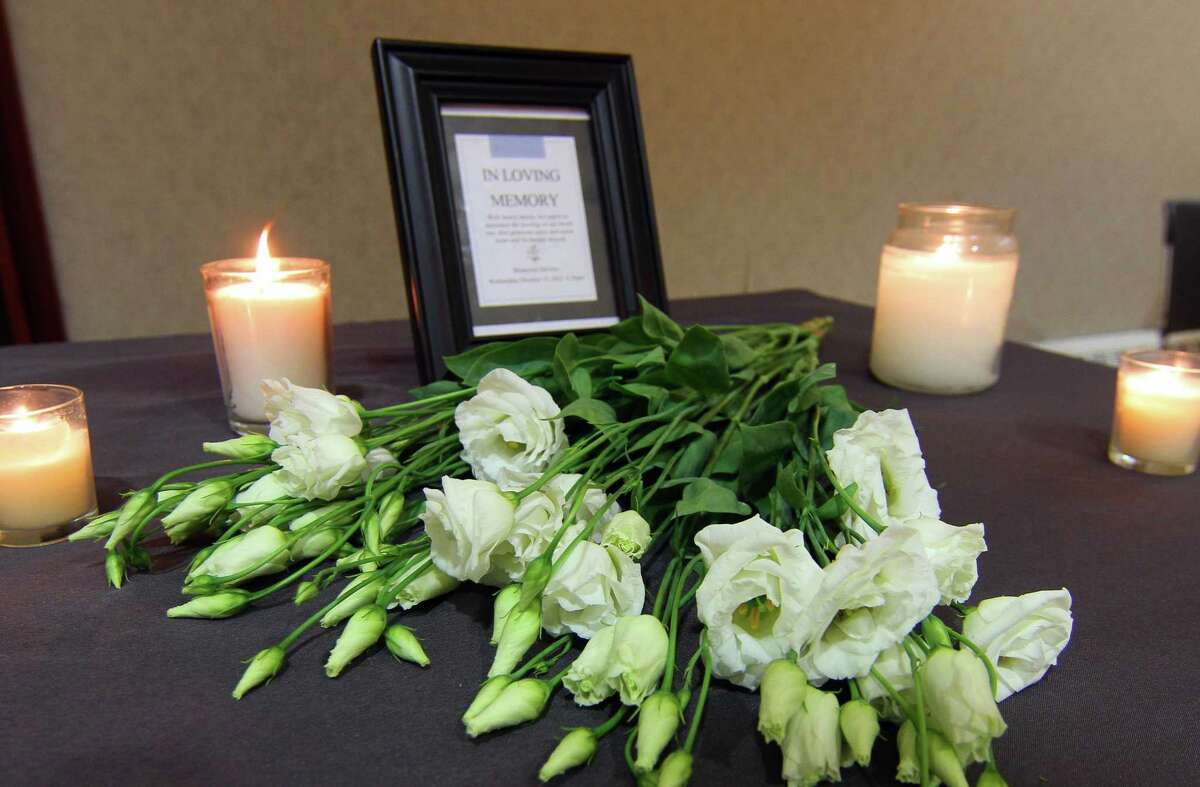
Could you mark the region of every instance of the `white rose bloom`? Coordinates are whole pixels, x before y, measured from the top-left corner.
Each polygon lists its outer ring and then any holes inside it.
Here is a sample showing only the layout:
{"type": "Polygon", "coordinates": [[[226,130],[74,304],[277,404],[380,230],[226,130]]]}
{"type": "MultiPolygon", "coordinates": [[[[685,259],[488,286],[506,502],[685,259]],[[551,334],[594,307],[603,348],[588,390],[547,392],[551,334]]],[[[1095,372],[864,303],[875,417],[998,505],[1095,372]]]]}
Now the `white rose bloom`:
{"type": "MultiPolygon", "coordinates": [[[[551,635],[560,635],[568,630],[585,639],[589,639],[605,626],[614,624],[620,616],[641,614],[644,605],[645,589],[639,566],[620,550],[584,540],[575,545],[562,565],[556,567],[544,591],[542,601],[542,626],[551,635]]],[[[555,552],[556,560],[571,542],[580,527],[576,525],[566,533],[555,552]]]]}
{"type": "Polygon", "coordinates": [[[272,453],[272,460],[281,466],[280,479],[290,495],[308,500],[332,500],[343,487],[360,483],[367,466],[362,448],[353,438],[337,434],[329,434],[311,439],[298,445],[288,444],[282,445],[272,453]]]}
{"type": "MultiPolygon", "coordinates": [[[[880,412],[864,411],[852,426],[833,433],[833,446],[826,454],[830,465],[841,487],[857,484],[855,497],[860,506],[885,526],[920,516],[938,519],[940,511],[937,495],[928,482],[919,442],[907,410],[886,410],[880,412]]],[[[868,538],[874,536],[874,531],[851,510],[845,516],[847,525],[868,538]]]]}
{"type": "Polygon", "coordinates": [[[805,613],[820,588],[823,573],[806,550],[802,532],[795,530],[783,532],[756,516],[739,523],[706,526],[695,536],[707,569],[696,596],[699,619],[707,626],[714,673],[750,690],[757,687],[767,666],[810,637],[811,621],[805,613]]]}
{"type": "Polygon", "coordinates": [[[984,534],[984,527],[980,522],[957,527],[935,519],[918,517],[896,527],[912,529],[917,532],[928,557],[933,566],[941,596],[940,603],[946,605],[955,602],[963,602],[968,599],[978,578],[977,563],[978,556],[987,550],[984,534]]]}
{"type": "Polygon", "coordinates": [[[820,592],[812,607],[812,618],[816,624],[811,645],[802,656],[801,664],[812,679],[844,679],[866,674],[880,653],[898,642],[933,609],[940,597],[936,577],[917,533],[910,529],[888,528],[884,533],[860,546],[845,546],[825,569],[820,592]]]}
{"type": "Polygon", "coordinates": [[[421,517],[430,540],[432,561],[438,568],[455,579],[478,581],[489,572],[493,553],[514,528],[514,503],[495,484],[484,481],[443,477],[441,489],[425,489],[426,505],[421,517]]]}
{"type": "Polygon", "coordinates": [[[264,380],[262,388],[266,403],[266,414],[270,422],[269,437],[277,443],[302,443],[319,436],[334,435],[353,437],[359,434],[362,428],[362,422],[354,403],[346,397],[334,395],[324,390],[293,385],[287,378],[280,380],[264,380]]]}
{"type": "Polygon", "coordinates": [[[961,763],[985,761],[990,740],[1001,735],[1007,730],[992,694],[986,666],[972,651],[943,648],[935,649],[920,671],[926,711],[934,725],[954,747],[961,763]]]}
{"type": "Polygon", "coordinates": [[[985,600],[964,619],[963,634],[986,652],[1000,675],[996,700],[1002,700],[1041,679],[1069,642],[1073,626],[1070,592],[1064,589],[1032,592],[1018,597],[998,597],[985,600]]]}
{"type": "Polygon", "coordinates": [[[497,368],[481,378],[476,396],[456,406],[455,417],[463,450],[462,457],[471,467],[473,475],[480,480],[492,481],[507,489],[521,489],[550,465],[568,447],[559,407],[545,389],[531,384],[507,369],[497,368]]]}
{"type": "MultiPolygon", "coordinates": [[[[876,659],[873,666],[909,706],[913,707],[913,693],[914,683],[908,655],[900,645],[895,645],[884,650],[876,659]]],[[[857,679],[863,698],[874,706],[881,716],[897,723],[901,722],[907,717],[884,687],[869,674],[857,679]]]]}
{"type": "MultiPolygon", "coordinates": [[[[571,488],[582,476],[575,474],[564,474],[555,477],[539,490],[525,497],[516,508],[514,527],[492,553],[492,569],[480,581],[485,584],[501,586],[522,580],[527,565],[545,551],[562,525],[569,505],[568,494],[571,488]]],[[[583,501],[576,520],[585,523],[606,503],[607,497],[601,488],[591,484],[584,493],[583,501]]],[[[608,521],[619,508],[615,503],[605,512],[600,521],[608,521]]]]}

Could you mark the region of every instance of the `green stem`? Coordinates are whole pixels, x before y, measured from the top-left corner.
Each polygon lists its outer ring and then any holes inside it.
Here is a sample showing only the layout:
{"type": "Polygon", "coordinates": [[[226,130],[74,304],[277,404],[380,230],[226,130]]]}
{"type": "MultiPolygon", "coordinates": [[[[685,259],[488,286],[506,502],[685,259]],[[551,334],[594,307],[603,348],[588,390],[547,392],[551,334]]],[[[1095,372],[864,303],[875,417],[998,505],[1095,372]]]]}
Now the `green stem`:
{"type": "Polygon", "coordinates": [[[610,718],[601,724],[592,728],[593,735],[598,739],[602,738],[612,730],[615,729],[628,713],[630,707],[622,705],[610,718]]]}
{"type": "Polygon", "coordinates": [[[696,703],[696,707],[692,717],[684,747],[684,751],[691,755],[693,750],[710,687],[712,672],[711,661],[708,653],[707,636],[707,629],[702,633],[700,647],[703,654],[704,669],[699,696],[696,703]]]}
{"type": "Polygon", "coordinates": [[[920,784],[924,787],[930,783],[929,776],[929,742],[927,724],[925,714],[923,689],[920,672],[920,663],[914,652],[911,644],[905,639],[903,646],[909,658],[914,685],[915,713],[916,717],[914,722],[916,727],[918,738],[917,743],[920,768],[920,784]]]}

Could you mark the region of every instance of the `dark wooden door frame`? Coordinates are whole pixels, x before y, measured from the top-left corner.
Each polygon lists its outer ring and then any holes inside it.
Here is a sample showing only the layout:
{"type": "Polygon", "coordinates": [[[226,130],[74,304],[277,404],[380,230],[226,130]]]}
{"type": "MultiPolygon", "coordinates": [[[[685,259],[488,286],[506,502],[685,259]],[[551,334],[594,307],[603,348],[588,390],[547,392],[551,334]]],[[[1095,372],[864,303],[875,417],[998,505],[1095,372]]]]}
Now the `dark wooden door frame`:
{"type": "Polygon", "coordinates": [[[0,306],[0,342],[60,341],[66,338],[48,239],[19,90],[15,61],[4,5],[0,1],[0,306]]]}

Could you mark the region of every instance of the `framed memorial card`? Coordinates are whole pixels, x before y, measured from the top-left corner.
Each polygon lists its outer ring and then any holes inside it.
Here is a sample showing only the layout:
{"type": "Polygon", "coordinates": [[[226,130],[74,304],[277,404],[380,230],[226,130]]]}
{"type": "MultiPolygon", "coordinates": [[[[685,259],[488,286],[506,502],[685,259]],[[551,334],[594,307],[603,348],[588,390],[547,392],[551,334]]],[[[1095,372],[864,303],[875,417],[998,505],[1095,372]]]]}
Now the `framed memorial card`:
{"type": "Polygon", "coordinates": [[[413,330],[422,376],[428,381],[444,374],[442,358],[482,341],[541,333],[594,330],[608,326],[637,311],[639,295],[664,308],[665,292],[631,61],[628,56],[457,46],[379,40],[375,45],[375,67],[413,330]]]}

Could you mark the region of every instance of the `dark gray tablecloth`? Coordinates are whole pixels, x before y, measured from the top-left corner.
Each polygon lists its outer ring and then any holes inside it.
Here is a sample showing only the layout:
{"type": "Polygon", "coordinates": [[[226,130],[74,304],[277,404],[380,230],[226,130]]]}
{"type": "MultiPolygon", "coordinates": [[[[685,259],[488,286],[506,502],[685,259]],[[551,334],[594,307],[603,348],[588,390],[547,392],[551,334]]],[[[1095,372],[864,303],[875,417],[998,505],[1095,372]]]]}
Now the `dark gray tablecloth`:
{"type": "MultiPolygon", "coordinates": [[[[560,694],[541,723],[476,741],[467,739],[458,720],[492,657],[485,635],[491,599],[484,591],[463,590],[410,616],[435,664],[423,672],[376,652],[333,682],[320,669],[332,637],[308,638],[277,682],[236,704],[228,696],[245,659],[311,614],[287,602],[228,621],[169,621],[162,611],[179,600],[180,566],[134,577],[119,593],[105,588],[101,550],[89,543],[0,552],[0,783],[271,783],[528,784],[564,726],[596,723],[606,715],[576,708],[560,694]]],[[[982,395],[942,398],[903,393],[878,384],[865,373],[870,311],[801,292],[680,302],[673,311],[681,320],[725,323],[835,316],[837,323],[823,350],[856,401],[873,408],[910,407],[949,522],[986,522],[990,551],[983,556],[976,598],[1067,586],[1075,597],[1076,633],[1060,664],[1039,684],[1001,704],[1010,729],[995,747],[1003,770],[1012,785],[1185,784],[1200,771],[1193,730],[1200,588],[1197,578],[1200,478],[1157,479],[1114,468],[1103,458],[1113,400],[1113,370],[1013,345],[1007,347],[1001,383],[982,395]]],[[[226,435],[218,378],[208,336],[0,348],[0,384],[60,381],[86,391],[98,481],[103,494],[148,482],[163,469],[200,460],[199,442],[226,435]]],[[[713,692],[699,741],[694,784],[779,783],[779,755],[755,734],[756,697],[722,686],[713,692]]],[[[338,327],[335,370],[340,389],[374,406],[397,400],[417,381],[407,325],[384,323],[338,327]]],[[[571,784],[628,782],[615,735],[571,784]]],[[[850,784],[888,783],[895,763],[890,744],[879,743],[872,771],[846,770],[850,784]]]]}

